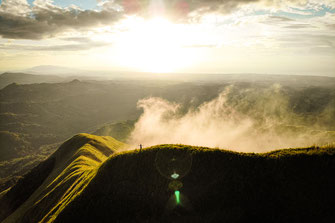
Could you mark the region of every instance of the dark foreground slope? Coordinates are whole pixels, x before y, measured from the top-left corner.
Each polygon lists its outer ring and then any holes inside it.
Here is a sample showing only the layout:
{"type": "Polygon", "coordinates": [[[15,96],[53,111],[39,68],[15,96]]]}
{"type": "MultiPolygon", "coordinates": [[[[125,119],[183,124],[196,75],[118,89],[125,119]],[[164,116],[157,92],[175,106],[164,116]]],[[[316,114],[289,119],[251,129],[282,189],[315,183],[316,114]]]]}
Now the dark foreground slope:
{"type": "Polygon", "coordinates": [[[335,146],[281,150],[263,154],[239,153],[222,150],[180,145],[161,145],[141,150],[113,153],[126,145],[110,137],[102,137],[85,134],[80,134],[67,141],[48,159],[35,168],[10,190],[0,195],[0,220],[5,223],[20,222],[61,222],[166,222],[304,222],[332,222],[335,218],[335,182],[334,178],[335,166],[335,146]]]}
{"type": "Polygon", "coordinates": [[[61,145],[59,149],[50,157],[32,170],[13,187],[9,190],[0,194],[0,222],[6,222],[10,223],[15,222],[52,222],[57,215],[84,189],[95,175],[99,167],[111,154],[126,145],[110,137],[103,137],[86,134],[80,134],[73,137],[61,145]]]}
{"type": "Polygon", "coordinates": [[[55,222],[190,222],[307,222],[332,222],[335,218],[335,183],[334,179],[335,167],[335,147],[282,150],[263,154],[246,154],[227,151],[176,145],[162,145],[143,150],[116,155],[108,159],[99,169],[97,174],[83,192],[58,215],[55,222]],[[176,198],[179,190],[180,197],[176,198]]]}

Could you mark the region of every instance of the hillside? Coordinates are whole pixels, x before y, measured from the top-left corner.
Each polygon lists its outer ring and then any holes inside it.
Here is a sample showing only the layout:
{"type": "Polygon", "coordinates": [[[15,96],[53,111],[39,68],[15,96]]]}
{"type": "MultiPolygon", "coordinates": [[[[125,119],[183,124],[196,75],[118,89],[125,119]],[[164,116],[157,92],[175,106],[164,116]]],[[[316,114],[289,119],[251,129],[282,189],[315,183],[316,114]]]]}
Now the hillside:
{"type": "Polygon", "coordinates": [[[9,159],[20,156],[28,155],[30,151],[31,153],[31,147],[30,143],[25,140],[23,135],[6,131],[0,131],[0,162],[9,159]]]}
{"type": "Polygon", "coordinates": [[[330,222],[335,216],[333,209],[335,205],[335,181],[333,175],[335,168],[335,146],[313,147],[301,149],[288,149],[259,154],[249,153],[240,153],[224,150],[178,145],[160,145],[140,150],[116,153],[107,159],[108,155],[121,148],[123,144],[110,137],[101,137],[85,134],[80,134],[67,141],[48,159],[33,170],[8,192],[0,196],[0,220],[7,216],[5,222],[205,222],[300,222],[305,220],[321,222],[330,222]]]}
{"type": "Polygon", "coordinates": [[[94,131],[92,134],[100,136],[111,136],[116,139],[123,142],[127,141],[128,138],[134,128],[135,121],[129,120],[125,121],[116,123],[109,123],[105,124],[101,127],[94,131]]]}
{"type": "Polygon", "coordinates": [[[199,86],[193,83],[184,83],[168,81],[127,80],[109,81],[82,81],[74,80],[69,82],[57,83],[23,84],[11,84],[0,90],[0,131],[9,133],[0,135],[4,141],[1,140],[0,154],[6,154],[0,157],[0,192],[13,185],[17,179],[21,177],[34,166],[54,152],[57,146],[66,139],[80,132],[94,132],[98,129],[97,135],[112,135],[121,140],[125,139],[133,127],[133,123],[128,127],[128,123],[123,120],[136,120],[142,112],[135,106],[140,99],[154,95],[178,101],[187,105],[192,100],[192,107],[215,96],[222,85],[199,86]],[[13,135],[18,136],[16,141],[11,140],[13,135]]]}
{"type": "Polygon", "coordinates": [[[82,194],[57,217],[55,222],[108,222],[112,221],[123,222],[299,222],[303,221],[330,222],[335,216],[333,210],[335,193],[333,189],[335,185],[333,174],[335,170],[335,148],[314,148],[286,150],[278,151],[265,154],[247,154],[204,148],[199,148],[177,145],[164,145],[150,148],[141,153],[132,152],[120,155],[113,156],[102,165],[97,174],[82,194]],[[174,179],[166,177],[175,171],[181,175],[186,174],[179,182],[173,184],[174,179]],[[178,190],[179,199],[174,188],[180,183],[184,185],[178,190]],[[157,155],[160,151],[164,151],[164,157],[169,157],[165,160],[160,160],[161,155],[157,155]],[[192,157],[191,165],[185,165],[188,161],[186,153],[192,157]]]}
{"type": "Polygon", "coordinates": [[[81,192],[95,175],[98,168],[101,164],[109,156],[117,150],[122,148],[126,145],[110,137],[102,137],[85,134],[80,134],[73,137],[60,146],[60,148],[49,158],[37,166],[6,193],[0,196],[0,221],[7,222],[24,222],[22,221],[36,222],[43,219],[43,222],[47,222],[55,215],[62,211],[65,206],[81,192]]]}
{"type": "MultiPolygon", "coordinates": [[[[50,156],[42,147],[61,142],[75,134],[82,132],[92,132],[97,134],[112,135],[124,140],[131,129],[122,124],[114,127],[100,127],[112,123],[120,123],[126,120],[138,120],[142,113],[141,109],[137,109],[138,102],[149,97],[158,97],[173,103],[177,103],[181,105],[177,115],[183,115],[216,98],[227,86],[235,85],[223,106],[228,106],[242,114],[259,122],[259,127],[266,130],[273,129],[276,133],[287,132],[291,136],[292,130],[285,127],[289,125],[299,132],[303,131],[309,136],[313,130],[320,131],[320,140],[312,142],[318,144],[328,143],[335,125],[334,111],[335,107],[335,78],[320,77],[286,76],[242,75],[223,75],[221,79],[214,75],[215,82],[190,82],[150,80],[141,80],[83,81],[76,80],[60,83],[11,84],[0,90],[0,131],[5,131],[10,133],[2,136],[6,141],[10,141],[10,135],[18,135],[25,145],[23,151],[20,146],[15,145],[5,148],[1,146],[0,150],[6,150],[6,157],[1,158],[11,163],[15,159],[23,159],[28,154],[32,156],[43,153],[50,156]],[[99,132],[93,132],[100,128],[99,132]],[[281,88],[276,87],[282,84],[281,88]]],[[[14,77],[14,74],[4,74],[0,77],[14,77]]],[[[9,175],[0,175],[0,180],[9,175]]],[[[55,148],[46,150],[53,152],[55,148]]]]}

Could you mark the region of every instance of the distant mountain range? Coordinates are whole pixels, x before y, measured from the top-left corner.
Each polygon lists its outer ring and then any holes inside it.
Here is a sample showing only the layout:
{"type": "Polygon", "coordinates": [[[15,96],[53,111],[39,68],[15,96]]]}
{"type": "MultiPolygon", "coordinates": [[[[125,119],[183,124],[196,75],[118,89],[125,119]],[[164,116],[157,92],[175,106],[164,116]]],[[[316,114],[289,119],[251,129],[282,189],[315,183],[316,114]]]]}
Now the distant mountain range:
{"type": "Polygon", "coordinates": [[[285,84],[297,82],[301,82],[301,84],[315,82],[316,85],[325,85],[328,81],[332,84],[334,84],[334,77],[319,76],[293,75],[267,74],[245,73],[238,73],[234,74],[224,73],[154,73],[130,71],[114,70],[96,70],[82,69],[50,65],[42,65],[20,70],[14,70],[4,72],[6,73],[22,73],[40,75],[55,75],[61,77],[69,77],[83,79],[96,80],[109,79],[107,80],[116,79],[131,79],[154,80],[184,81],[212,82],[221,81],[237,82],[244,81],[252,81],[256,82],[263,81],[268,81],[273,82],[274,80],[280,83],[285,84]]]}
{"type": "Polygon", "coordinates": [[[40,65],[42,66],[37,66],[23,70],[20,72],[32,74],[51,75],[72,75],[72,76],[76,75],[80,75],[84,73],[86,71],[73,68],[64,67],[60,66],[44,65],[40,65]]]}
{"type": "Polygon", "coordinates": [[[66,79],[55,75],[38,75],[23,73],[4,73],[0,75],[0,89],[3,88],[8,85],[13,83],[20,84],[24,84],[43,83],[51,83],[62,82],[66,79]]]}

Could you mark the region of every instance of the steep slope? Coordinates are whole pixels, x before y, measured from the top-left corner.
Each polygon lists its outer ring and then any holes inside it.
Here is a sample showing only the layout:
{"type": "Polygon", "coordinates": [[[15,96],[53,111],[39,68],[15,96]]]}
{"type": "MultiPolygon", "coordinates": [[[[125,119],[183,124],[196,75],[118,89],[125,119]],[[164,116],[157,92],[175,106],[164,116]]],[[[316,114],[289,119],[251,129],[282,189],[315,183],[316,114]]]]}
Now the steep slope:
{"type": "Polygon", "coordinates": [[[7,222],[47,222],[51,220],[86,187],[90,180],[94,177],[99,166],[115,151],[126,145],[110,137],[102,137],[86,134],[80,134],[73,137],[60,146],[60,148],[49,158],[31,171],[10,190],[0,197],[0,221],[7,222]]]}
{"type": "Polygon", "coordinates": [[[97,174],[83,192],[58,215],[55,222],[205,222],[312,222],[331,222],[335,217],[333,209],[335,205],[335,182],[334,178],[335,166],[335,145],[322,148],[314,147],[303,149],[295,149],[281,150],[263,154],[254,154],[238,153],[221,150],[179,145],[162,145],[143,150],[112,155],[99,169],[97,174]]]}
{"type": "Polygon", "coordinates": [[[224,150],[178,145],[160,145],[141,150],[116,153],[108,158],[113,152],[121,149],[126,145],[110,137],[102,137],[86,134],[79,134],[67,141],[48,159],[35,168],[10,190],[0,194],[0,220],[5,223],[20,222],[128,222],[269,222],[331,222],[335,217],[333,209],[335,205],[335,180],[333,176],[335,169],[335,145],[299,149],[285,149],[262,154],[240,153],[224,150]]]}

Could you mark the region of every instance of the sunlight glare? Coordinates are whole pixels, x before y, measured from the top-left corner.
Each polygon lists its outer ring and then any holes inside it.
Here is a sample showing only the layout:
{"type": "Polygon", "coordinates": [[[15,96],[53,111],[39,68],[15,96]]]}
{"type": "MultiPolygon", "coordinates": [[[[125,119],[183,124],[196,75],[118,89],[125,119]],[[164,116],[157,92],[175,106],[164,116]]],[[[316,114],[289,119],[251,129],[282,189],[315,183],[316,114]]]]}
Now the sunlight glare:
{"type": "Polygon", "coordinates": [[[177,25],[172,23],[166,19],[161,17],[157,17],[149,20],[133,18],[128,21],[129,30],[123,33],[116,41],[116,45],[119,55],[119,62],[122,66],[136,69],[140,71],[146,72],[163,73],[174,72],[179,69],[194,63],[195,55],[191,53],[191,50],[185,48],[183,44],[188,37],[177,25]]]}

